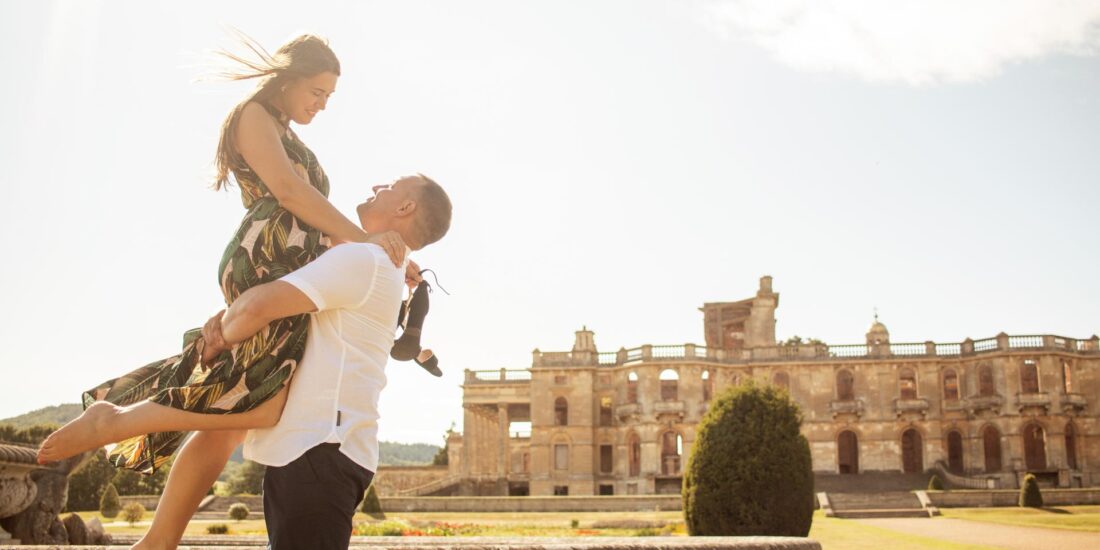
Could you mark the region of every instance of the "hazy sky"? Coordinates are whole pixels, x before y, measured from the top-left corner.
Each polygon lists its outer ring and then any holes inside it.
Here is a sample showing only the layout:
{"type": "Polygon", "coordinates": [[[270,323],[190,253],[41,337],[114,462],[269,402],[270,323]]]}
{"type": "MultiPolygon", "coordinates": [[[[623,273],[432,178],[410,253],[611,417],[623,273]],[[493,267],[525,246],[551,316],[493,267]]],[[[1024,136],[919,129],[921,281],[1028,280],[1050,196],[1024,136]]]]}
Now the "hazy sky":
{"type": "Polygon", "coordinates": [[[1100,2],[1008,1],[824,1],[268,2],[0,1],[0,105],[6,110],[0,140],[0,237],[5,267],[0,273],[0,418],[59,402],[76,402],[81,391],[179,349],[180,335],[222,307],[215,268],[243,212],[238,194],[207,189],[220,123],[253,83],[195,82],[212,68],[211,49],[233,45],[222,25],[238,27],[272,50],[300,30],[325,34],[342,62],[343,74],[327,110],[299,132],[331,176],[333,202],[348,215],[373,185],[419,170],[443,184],[452,195],[456,215],[449,237],[413,257],[436,270],[452,297],[435,292],[424,340],[440,354],[444,379],[434,379],[412,364],[391,364],[382,403],[381,438],[436,443],[451,421],[461,421],[462,370],[529,367],[531,349],[567,350],[582,324],[594,330],[600,349],[702,341],[701,303],[748,298],[766,273],[782,296],[776,334],[813,336],[834,344],[861,343],[877,306],[895,342],[954,341],[995,335],[1051,333],[1083,338],[1100,331],[1097,204],[1100,199],[1100,2]]]}

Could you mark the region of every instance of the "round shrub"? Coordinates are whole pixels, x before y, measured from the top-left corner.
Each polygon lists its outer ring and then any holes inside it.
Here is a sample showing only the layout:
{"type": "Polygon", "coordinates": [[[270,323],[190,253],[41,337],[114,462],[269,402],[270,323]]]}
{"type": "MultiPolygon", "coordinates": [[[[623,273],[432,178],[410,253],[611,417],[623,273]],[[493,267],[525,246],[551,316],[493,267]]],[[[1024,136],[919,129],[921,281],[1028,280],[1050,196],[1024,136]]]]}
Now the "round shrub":
{"type": "Polygon", "coordinates": [[[943,483],[937,475],[933,474],[929,481],[927,489],[931,491],[943,491],[944,487],[943,483]]]}
{"type": "Polygon", "coordinates": [[[1020,491],[1018,505],[1022,507],[1042,508],[1043,504],[1043,498],[1036,478],[1033,474],[1029,473],[1025,475],[1020,491]]]}
{"type": "Polygon", "coordinates": [[[131,502],[122,509],[122,518],[131,526],[144,518],[146,511],[145,507],[141,504],[137,502],[131,502]]]}
{"type": "Polygon", "coordinates": [[[807,536],[811,525],[814,506],[812,463],[808,442],[800,432],[801,414],[786,392],[772,387],[760,387],[750,384],[732,388],[714,400],[700,423],[684,478],[682,495],[685,521],[689,534],[696,536],[807,536]]]}
{"type": "Polygon", "coordinates": [[[361,511],[374,519],[385,519],[385,514],[382,509],[381,504],[374,485],[371,484],[366,493],[361,506],[361,511]]]}
{"type": "Polygon", "coordinates": [[[99,510],[101,515],[105,518],[112,519],[118,516],[121,509],[121,504],[117,490],[113,484],[108,484],[101,497],[99,510]]]}
{"type": "Polygon", "coordinates": [[[248,518],[250,511],[246,504],[239,502],[231,505],[228,510],[228,514],[230,518],[238,522],[248,518]]]}
{"type": "Polygon", "coordinates": [[[216,535],[223,535],[229,533],[229,527],[225,524],[211,524],[206,527],[207,534],[216,535]]]}

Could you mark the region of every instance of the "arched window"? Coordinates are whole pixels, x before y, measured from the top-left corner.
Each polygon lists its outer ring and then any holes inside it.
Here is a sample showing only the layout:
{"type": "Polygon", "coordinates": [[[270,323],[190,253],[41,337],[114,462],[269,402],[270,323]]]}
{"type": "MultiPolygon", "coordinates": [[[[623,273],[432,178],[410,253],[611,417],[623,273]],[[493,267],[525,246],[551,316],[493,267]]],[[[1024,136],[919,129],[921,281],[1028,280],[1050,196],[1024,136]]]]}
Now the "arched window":
{"type": "Polygon", "coordinates": [[[789,376],[786,372],[780,371],[773,374],[773,384],[778,387],[789,391],[789,376]]]}
{"type": "Polygon", "coordinates": [[[555,420],[554,424],[558,426],[564,426],[568,424],[568,407],[567,400],[563,397],[558,397],[554,403],[555,420]]]}
{"type": "Polygon", "coordinates": [[[636,477],[640,475],[641,448],[639,436],[635,433],[631,433],[629,440],[629,472],[631,477],[636,477]]]}
{"type": "Polygon", "coordinates": [[[959,399],[958,378],[955,370],[951,369],[944,370],[943,379],[943,392],[945,401],[956,401],[959,399]]]}
{"type": "Polygon", "coordinates": [[[1062,363],[1063,385],[1064,389],[1064,393],[1068,394],[1073,393],[1072,374],[1072,369],[1069,361],[1063,360],[1062,363]]]}
{"type": "Polygon", "coordinates": [[[637,398],[638,376],[635,372],[631,372],[628,374],[627,385],[627,403],[637,403],[637,398]]]}
{"type": "Polygon", "coordinates": [[[923,458],[922,439],[920,433],[915,429],[911,428],[902,433],[902,451],[903,471],[906,473],[921,473],[923,470],[923,458]]]}
{"type": "Polygon", "coordinates": [[[682,436],[674,431],[669,431],[662,434],[661,459],[662,474],[671,476],[680,474],[682,450],[682,436]]]}
{"type": "Polygon", "coordinates": [[[1039,392],[1039,383],[1037,365],[1036,360],[1023,360],[1020,372],[1020,377],[1021,393],[1032,394],[1039,392]]]}
{"type": "Polygon", "coordinates": [[[917,398],[917,389],[915,372],[910,368],[901,368],[899,375],[899,388],[900,398],[909,400],[917,398]]]}
{"type": "Polygon", "coordinates": [[[1002,468],[1001,451],[1001,437],[999,432],[994,426],[988,425],[982,431],[982,435],[984,455],[984,464],[986,473],[995,473],[1000,472],[1002,468]]]}
{"type": "Polygon", "coordinates": [[[854,382],[852,373],[846,369],[842,369],[836,373],[836,388],[838,401],[849,401],[854,400],[854,382]]]}
{"type": "Polygon", "coordinates": [[[993,374],[991,365],[984,364],[979,367],[978,375],[979,389],[979,395],[984,397],[995,395],[995,391],[993,374]]]}
{"type": "Polygon", "coordinates": [[[960,432],[953,430],[947,434],[947,444],[948,466],[950,471],[957,474],[962,474],[964,470],[963,449],[963,440],[960,432]]]}
{"type": "Polygon", "coordinates": [[[1076,442],[1076,431],[1073,423],[1068,423],[1065,428],[1065,437],[1064,435],[1067,462],[1068,469],[1074,470],[1078,470],[1076,442]]]}
{"type": "Polygon", "coordinates": [[[837,438],[838,468],[840,474],[855,474],[859,472],[859,453],[857,436],[854,432],[845,430],[839,433],[837,438]]]}
{"type": "Polygon", "coordinates": [[[1023,433],[1025,462],[1027,470],[1045,470],[1047,465],[1046,459],[1045,438],[1045,433],[1041,426],[1034,424],[1030,424],[1025,427],[1023,433]]]}
{"type": "Polygon", "coordinates": [[[709,402],[711,399],[713,391],[713,382],[711,378],[709,370],[704,370],[701,376],[701,380],[703,389],[703,398],[704,402],[709,402]]]}
{"type": "Polygon", "coordinates": [[[661,400],[666,401],[676,401],[678,398],[678,373],[672,369],[666,369],[659,374],[661,400]]]}

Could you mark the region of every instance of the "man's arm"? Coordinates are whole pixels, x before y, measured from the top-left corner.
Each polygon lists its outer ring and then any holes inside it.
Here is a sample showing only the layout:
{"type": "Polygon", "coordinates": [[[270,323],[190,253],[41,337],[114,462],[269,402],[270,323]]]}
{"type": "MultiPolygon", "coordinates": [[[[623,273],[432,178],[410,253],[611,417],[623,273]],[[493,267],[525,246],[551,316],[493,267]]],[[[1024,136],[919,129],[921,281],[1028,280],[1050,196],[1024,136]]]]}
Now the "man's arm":
{"type": "Polygon", "coordinates": [[[203,353],[203,362],[206,363],[224,351],[254,335],[275,320],[300,314],[318,311],[317,307],[306,294],[293,285],[283,281],[275,281],[250,288],[239,296],[228,309],[218,313],[207,322],[203,329],[203,336],[206,343],[203,353]]]}
{"type": "Polygon", "coordinates": [[[287,317],[317,311],[317,307],[306,294],[293,285],[283,281],[275,281],[251,288],[239,296],[221,319],[222,337],[225,344],[230,347],[248,339],[273,321],[287,317]]]}
{"type": "Polygon", "coordinates": [[[204,364],[225,350],[249,338],[274,320],[305,313],[355,306],[366,299],[377,265],[376,257],[361,245],[341,245],[330,249],[312,262],[277,281],[253,287],[240,295],[228,310],[211,318],[203,329],[205,346],[202,357],[204,364]]]}

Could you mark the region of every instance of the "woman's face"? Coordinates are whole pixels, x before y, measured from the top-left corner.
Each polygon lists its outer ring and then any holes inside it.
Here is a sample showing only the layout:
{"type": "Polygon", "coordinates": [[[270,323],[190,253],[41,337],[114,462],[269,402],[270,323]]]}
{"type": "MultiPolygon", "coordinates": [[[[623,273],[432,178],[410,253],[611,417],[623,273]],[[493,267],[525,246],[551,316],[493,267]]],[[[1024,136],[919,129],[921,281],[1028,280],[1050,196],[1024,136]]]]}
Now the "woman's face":
{"type": "Polygon", "coordinates": [[[328,99],[334,92],[338,77],[335,73],[325,71],[311,77],[298,79],[287,86],[283,94],[283,108],[287,116],[296,123],[304,125],[309,124],[318,112],[325,109],[328,99]]]}

